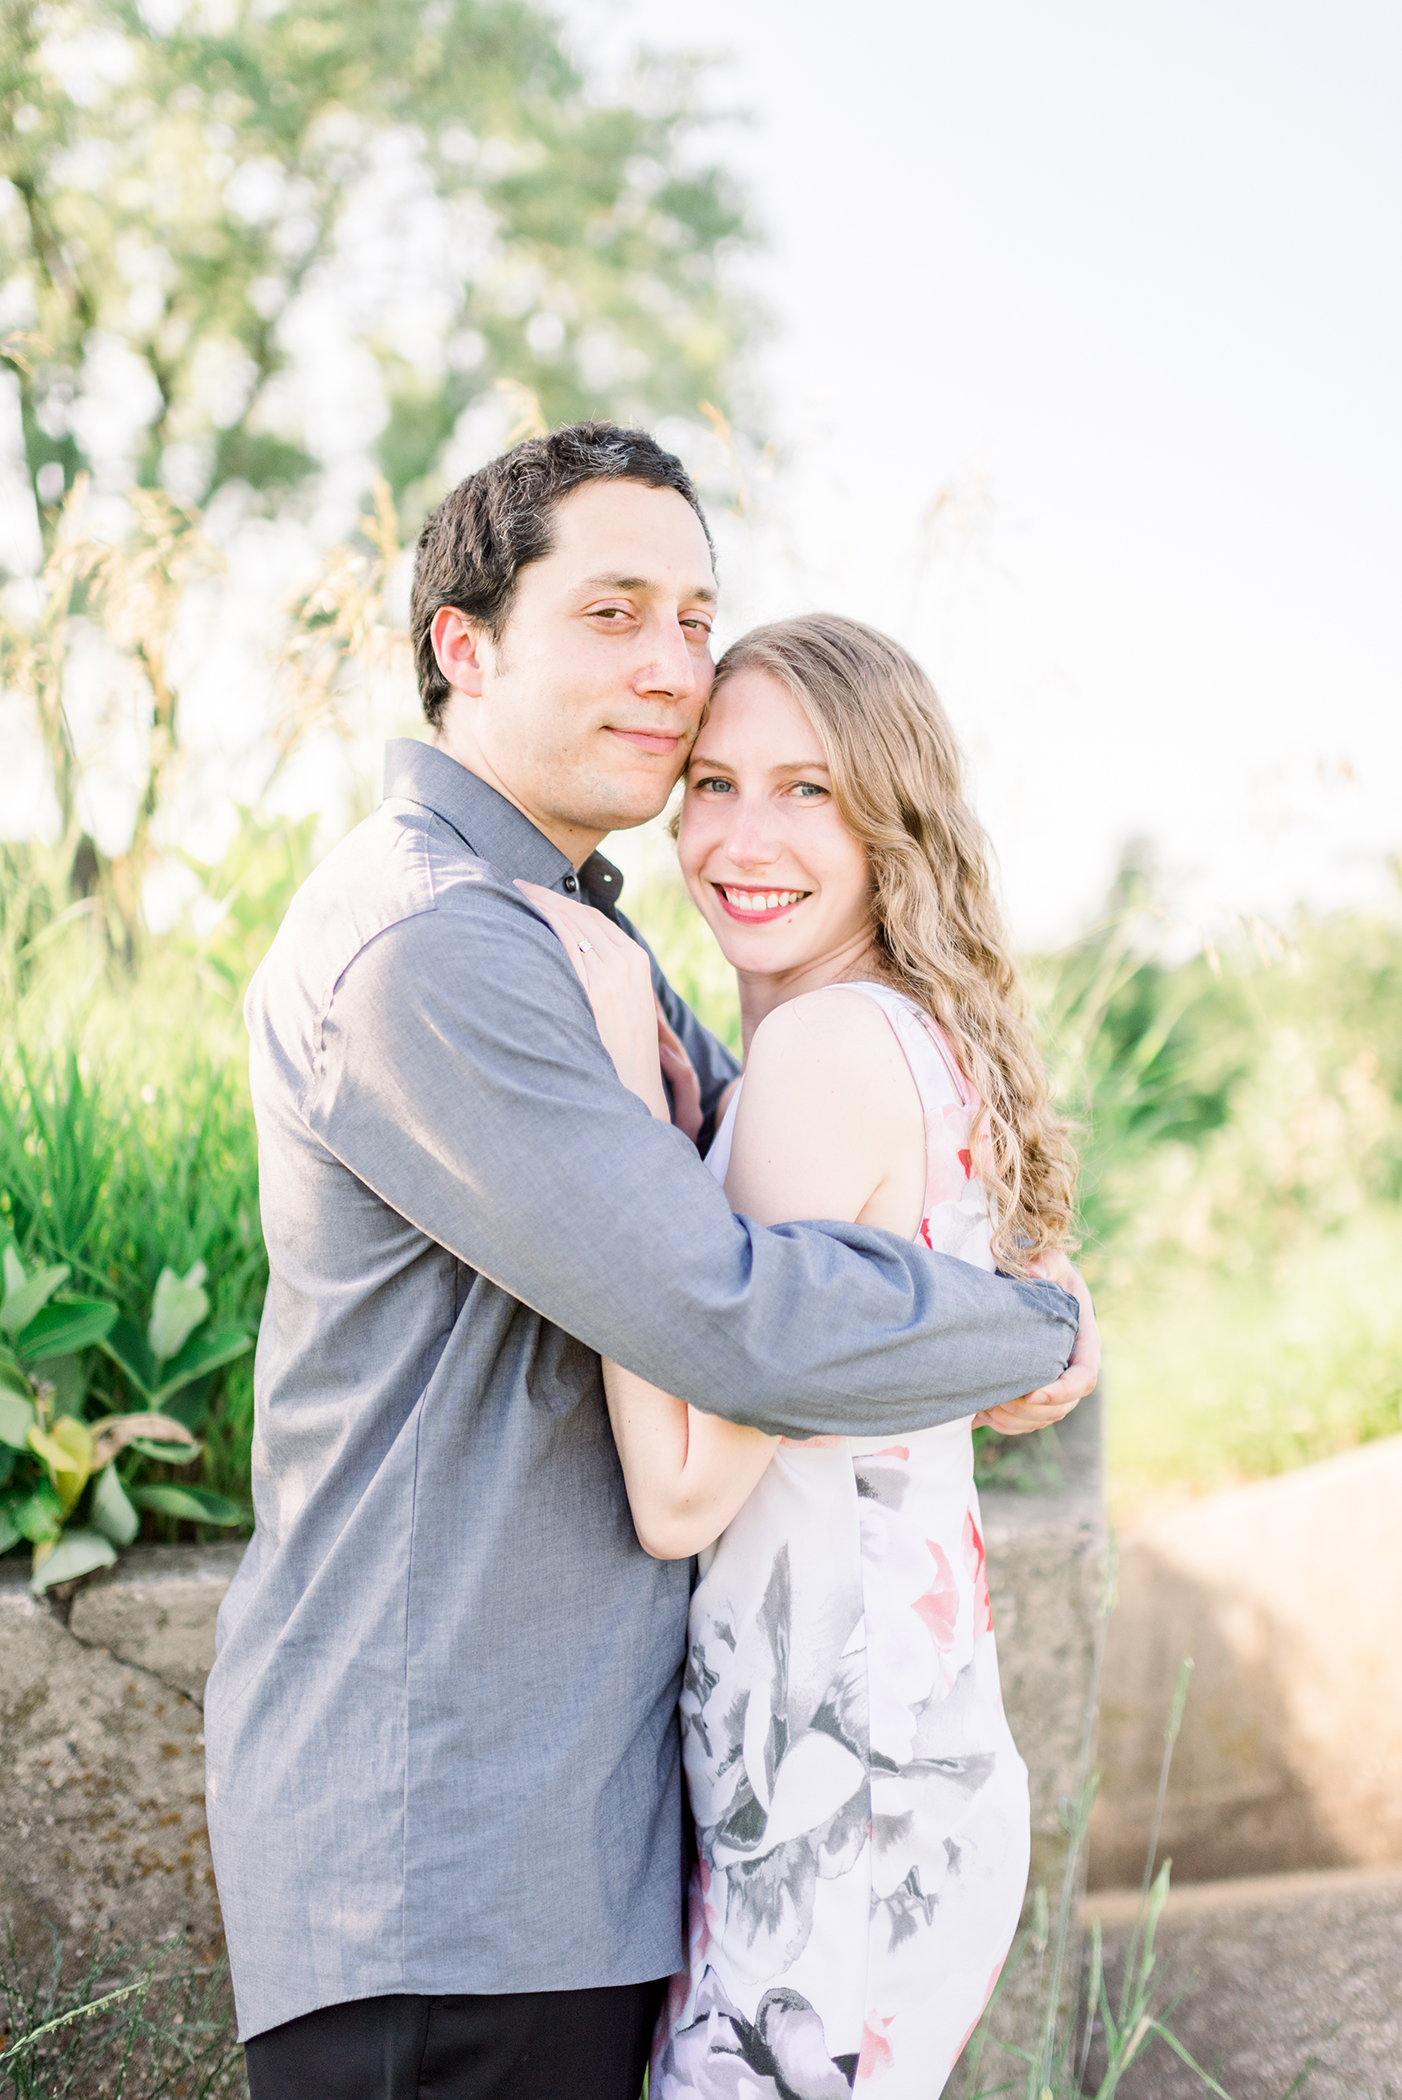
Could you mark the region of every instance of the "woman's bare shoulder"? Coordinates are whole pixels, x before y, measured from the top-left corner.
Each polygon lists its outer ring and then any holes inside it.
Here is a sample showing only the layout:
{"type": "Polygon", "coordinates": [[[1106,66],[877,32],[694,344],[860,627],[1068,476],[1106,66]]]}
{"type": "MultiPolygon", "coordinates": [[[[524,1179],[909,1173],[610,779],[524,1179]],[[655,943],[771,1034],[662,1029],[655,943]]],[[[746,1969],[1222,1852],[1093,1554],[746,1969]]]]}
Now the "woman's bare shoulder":
{"type": "Polygon", "coordinates": [[[746,1094],[771,1098],[780,1091],[805,1100],[838,1098],[850,1111],[880,1117],[884,1109],[905,1117],[918,1099],[907,1061],[883,1009],[875,1000],[848,986],[831,986],[801,995],[770,1012],[752,1038],[745,1071],[746,1094]]]}
{"type": "Polygon", "coordinates": [[[923,1129],[920,1099],[904,1055],[880,1006],[857,990],[834,986],[798,997],[771,1012],[755,1032],[747,1059],[727,1186],[733,1205],[765,1224],[798,1217],[858,1217],[899,1161],[918,1152],[923,1129]]]}

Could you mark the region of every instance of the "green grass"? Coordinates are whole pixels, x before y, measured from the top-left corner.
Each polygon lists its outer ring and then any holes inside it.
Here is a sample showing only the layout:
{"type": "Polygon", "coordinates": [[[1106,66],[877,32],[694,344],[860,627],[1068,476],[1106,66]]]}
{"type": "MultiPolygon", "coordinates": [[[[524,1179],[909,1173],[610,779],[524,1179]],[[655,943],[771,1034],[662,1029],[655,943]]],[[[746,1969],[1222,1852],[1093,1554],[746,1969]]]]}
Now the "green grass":
{"type": "MultiPolygon", "coordinates": [[[[143,1328],[159,1273],[167,1265],[184,1275],[196,1260],[207,1264],[211,1325],[256,1333],[267,1279],[258,1205],[256,1141],[247,1090],[245,1041],[238,1011],[203,993],[188,960],[172,955],[134,984],[106,975],[50,968],[22,1006],[18,1028],[0,1055],[0,1219],[13,1232],[23,1258],[70,1263],[75,1287],[113,1298],[143,1328]]],[[[178,1413],[206,1446],[201,1468],[172,1476],[247,1504],[253,1401],[251,1352],[182,1394],[178,1413]]],[[[93,1352],[89,1417],[135,1404],[114,1364],[93,1352]]],[[[189,1526],[147,1513],[142,1532],[149,1537],[192,1536],[189,1526]]]]}
{"type": "Polygon", "coordinates": [[[1304,1238],[1272,1268],[1253,1274],[1178,1258],[1124,1288],[1106,1290],[1100,1307],[1109,1367],[1108,1455],[1114,1516],[1123,1523],[1137,1507],[1164,1494],[1201,1492],[1275,1474],[1402,1429],[1402,1210],[1374,1204],[1331,1233],[1304,1238]]]}
{"type": "Polygon", "coordinates": [[[227,1962],[195,1963],[177,1933],[145,1950],[116,1945],[76,1958],[56,1942],[50,1961],[37,1968],[19,1958],[12,1942],[0,1956],[0,2100],[247,2100],[242,2050],[236,2040],[227,1962]]]}

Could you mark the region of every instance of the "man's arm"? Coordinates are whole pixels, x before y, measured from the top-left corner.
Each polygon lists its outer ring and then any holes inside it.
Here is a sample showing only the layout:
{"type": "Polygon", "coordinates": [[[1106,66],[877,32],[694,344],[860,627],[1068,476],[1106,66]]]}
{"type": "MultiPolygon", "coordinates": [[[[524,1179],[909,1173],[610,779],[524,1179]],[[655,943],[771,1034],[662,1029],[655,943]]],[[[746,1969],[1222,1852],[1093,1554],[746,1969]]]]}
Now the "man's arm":
{"type": "Polygon", "coordinates": [[[1076,1337],[1076,1301],[1053,1284],[997,1278],[859,1225],[801,1223],[766,1231],[735,1217],[686,1138],[654,1119],[618,1081],[583,992],[556,937],[513,890],[477,880],[445,885],[433,909],[388,929],[363,949],[341,978],[323,1025],[317,1075],[302,1106],[312,1130],[355,1175],[426,1235],[587,1345],[683,1400],[772,1433],[899,1433],[1005,1402],[1058,1377],[1076,1337]]]}

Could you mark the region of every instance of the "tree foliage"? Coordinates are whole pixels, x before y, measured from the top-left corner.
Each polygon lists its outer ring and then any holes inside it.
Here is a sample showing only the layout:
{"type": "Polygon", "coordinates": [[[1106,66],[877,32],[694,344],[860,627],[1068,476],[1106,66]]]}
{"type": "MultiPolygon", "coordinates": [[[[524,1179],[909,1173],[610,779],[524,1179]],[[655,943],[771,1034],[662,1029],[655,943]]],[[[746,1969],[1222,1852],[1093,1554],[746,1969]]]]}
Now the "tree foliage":
{"type": "Polygon", "coordinates": [[[601,412],[630,418],[694,409],[699,395],[721,395],[738,328],[722,265],[746,229],[723,173],[696,160],[693,69],[643,65],[626,96],[603,96],[563,52],[557,24],[523,0],[78,0],[0,0],[0,331],[20,380],[28,465],[49,508],[86,466],[101,486],[160,485],[195,503],[232,478],[276,496],[328,463],[379,464],[397,494],[433,495],[433,472],[462,417],[504,376],[532,390],[548,422],[601,412]]]}

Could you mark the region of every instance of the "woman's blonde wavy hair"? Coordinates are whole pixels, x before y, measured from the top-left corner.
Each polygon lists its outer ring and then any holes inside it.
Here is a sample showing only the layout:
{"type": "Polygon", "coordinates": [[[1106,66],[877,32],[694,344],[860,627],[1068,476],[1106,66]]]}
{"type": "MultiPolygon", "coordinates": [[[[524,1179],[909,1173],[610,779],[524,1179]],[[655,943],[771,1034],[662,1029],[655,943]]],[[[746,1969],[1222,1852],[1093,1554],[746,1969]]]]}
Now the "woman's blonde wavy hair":
{"type": "Polygon", "coordinates": [[[940,1023],[983,1104],[977,1130],[986,1130],[996,1211],[993,1249],[1004,1269],[1022,1274],[1044,1249],[1072,1247],[1072,1204],[1076,1164],[1067,1124],[1051,1109],[1046,1073],[1028,1024],[1024,994],[992,892],[986,835],[962,796],[962,756],[932,684],[910,654],[885,635],[848,618],[818,613],[759,627],[727,648],[717,668],[715,690],[740,671],[765,671],[800,703],[825,747],[837,810],[866,853],[872,877],[876,967],[880,976],[908,994],[940,1023]]]}

